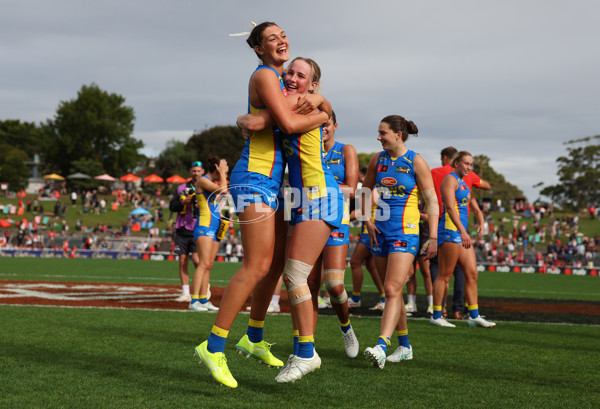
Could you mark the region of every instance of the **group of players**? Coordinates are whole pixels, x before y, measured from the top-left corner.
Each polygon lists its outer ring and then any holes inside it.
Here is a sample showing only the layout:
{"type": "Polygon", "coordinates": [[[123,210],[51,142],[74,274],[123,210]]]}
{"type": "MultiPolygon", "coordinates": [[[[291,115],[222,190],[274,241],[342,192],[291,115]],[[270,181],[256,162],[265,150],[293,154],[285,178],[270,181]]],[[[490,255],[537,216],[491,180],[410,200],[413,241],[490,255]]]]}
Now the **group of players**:
{"type": "MultiPolygon", "coordinates": [[[[201,210],[193,233],[200,257],[192,285],[192,295],[208,293],[207,276],[216,254],[219,227],[218,194],[231,194],[239,218],[244,257],[241,267],[231,279],[224,293],[209,337],[194,349],[197,359],[208,367],[213,379],[233,389],[238,383],[229,370],[224,352],[229,330],[247,298],[252,300],[247,332],[235,346],[239,352],[281,369],[275,380],[280,383],[294,382],[321,366],[321,360],[315,349],[314,336],[316,325],[318,295],[323,279],[338,319],[347,355],[352,358],[358,356],[359,344],[349,319],[347,294],[343,284],[351,217],[364,220],[369,249],[381,278],[385,300],[379,337],[375,345],[365,349],[364,355],[376,367],[383,368],[386,361],[395,362],[412,358],[402,291],[417,255],[438,259],[439,275],[434,284],[432,325],[455,326],[442,318],[442,299],[455,266],[459,264],[465,272],[465,291],[469,309],[469,324],[482,327],[496,325],[480,317],[477,304],[477,272],[467,224],[470,190],[463,180],[471,171],[473,159],[468,152],[458,152],[452,160],[451,168],[437,192],[430,168],[422,157],[405,146],[408,136],[418,133],[418,126],[398,115],[390,115],[380,121],[377,138],[384,149],[371,158],[364,179],[359,209],[350,214],[349,201],[355,198],[358,179],[358,161],[354,147],[336,142],[334,138],[337,122],[330,103],[319,92],[320,68],[309,58],[296,58],[283,70],[289,59],[289,42],[284,31],[274,23],[266,22],[255,27],[246,41],[262,62],[249,79],[249,113],[238,118],[238,125],[247,139],[240,159],[233,170],[227,187],[227,162],[219,161],[209,166],[210,173],[198,178],[194,188],[201,210]],[[285,364],[274,356],[263,336],[265,319],[272,295],[282,275],[289,297],[293,327],[293,351],[285,364]],[[431,233],[421,244],[419,238],[420,200],[425,208],[423,215],[431,233]],[[387,357],[387,352],[394,330],[400,346],[387,357]],[[281,189],[286,165],[292,194],[281,189]]],[[[211,310],[206,294],[191,302],[203,311],[211,310]]]]}

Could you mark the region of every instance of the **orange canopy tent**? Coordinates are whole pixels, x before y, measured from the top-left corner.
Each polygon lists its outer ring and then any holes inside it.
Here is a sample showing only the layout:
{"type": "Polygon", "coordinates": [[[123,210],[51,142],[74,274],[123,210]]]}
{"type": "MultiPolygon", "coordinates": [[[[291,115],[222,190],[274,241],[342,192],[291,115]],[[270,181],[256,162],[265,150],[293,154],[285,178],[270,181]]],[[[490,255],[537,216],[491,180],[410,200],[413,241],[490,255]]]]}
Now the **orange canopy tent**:
{"type": "Polygon", "coordinates": [[[130,173],[126,175],[125,175],[120,178],[121,181],[126,182],[134,182],[139,180],[140,178],[130,173]]]}
{"type": "Polygon", "coordinates": [[[159,176],[155,174],[151,174],[143,179],[144,182],[155,183],[161,183],[165,180],[159,176]]]}
{"type": "Polygon", "coordinates": [[[176,174],[166,179],[166,182],[172,184],[179,184],[184,183],[188,180],[184,178],[176,174]]]}

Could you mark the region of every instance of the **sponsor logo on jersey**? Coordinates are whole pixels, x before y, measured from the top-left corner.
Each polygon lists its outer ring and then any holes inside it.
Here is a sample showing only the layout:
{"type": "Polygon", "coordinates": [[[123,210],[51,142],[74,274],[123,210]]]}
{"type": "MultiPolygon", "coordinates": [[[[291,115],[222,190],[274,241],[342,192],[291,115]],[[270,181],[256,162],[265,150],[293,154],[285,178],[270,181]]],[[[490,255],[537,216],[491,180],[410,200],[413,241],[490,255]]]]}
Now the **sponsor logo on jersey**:
{"type": "Polygon", "coordinates": [[[407,228],[414,229],[418,228],[416,227],[418,226],[412,223],[407,223],[407,228]]]}
{"type": "Polygon", "coordinates": [[[377,168],[377,172],[387,172],[388,168],[388,166],[386,165],[378,165],[377,168]]]}
{"type": "Polygon", "coordinates": [[[409,167],[401,166],[397,166],[394,171],[405,174],[409,174],[410,173],[410,169],[409,167]]]}
{"type": "Polygon", "coordinates": [[[339,158],[335,158],[337,159],[331,159],[327,160],[327,165],[339,165],[341,163],[341,159],[339,158]]]}
{"type": "Polygon", "coordinates": [[[408,242],[400,241],[395,241],[394,243],[394,247],[399,247],[406,248],[408,244],[406,243],[408,242]]]}
{"type": "Polygon", "coordinates": [[[460,185],[460,190],[467,190],[467,189],[466,185],[460,185]]]}
{"type": "Polygon", "coordinates": [[[393,186],[397,184],[397,180],[395,178],[391,177],[386,177],[381,180],[381,184],[385,186],[393,186]]]}

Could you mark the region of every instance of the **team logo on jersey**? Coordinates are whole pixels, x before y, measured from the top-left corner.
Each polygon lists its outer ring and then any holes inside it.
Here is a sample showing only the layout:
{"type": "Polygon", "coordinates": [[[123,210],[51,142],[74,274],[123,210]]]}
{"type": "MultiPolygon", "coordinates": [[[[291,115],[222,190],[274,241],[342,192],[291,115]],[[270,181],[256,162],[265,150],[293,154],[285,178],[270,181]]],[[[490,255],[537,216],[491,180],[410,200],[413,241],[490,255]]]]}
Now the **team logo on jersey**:
{"type": "Polygon", "coordinates": [[[381,184],[385,186],[393,186],[397,184],[397,180],[395,178],[391,177],[386,177],[381,180],[381,184]]]}
{"type": "Polygon", "coordinates": [[[338,238],[339,236],[339,232],[332,232],[331,235],[333,238],[338,238]]]}
{"type": "Polygon", "coordinates": [[[418,228],[417,227],[415,224],[411,223],[407,223],[407,228],[414,229],[418,228]]]}
{"type": "Polygon", "coordinates": [[[466,185],[460,185],[460,190],[466,190],[467,189],[466,185]]]}
{"type": "Polygon", "coordinates": [[[397,166],[394,171],[405,174],[409,174],[410,172],[410,168],[408,167],[401,166],[397,166]]]}
{"type": "Polygon", "coordinates": [[[337,159],[331,159],[327,160],[327,165],[339,165],[341,163],[341,159],[339,158],[335,158],[337,159]]]}
{"type": "Polygon", "coordinates": [[[408,244],[407,242],[401,241],[395,241],[394,243],[394,247],[398,247],[407,248],[408,244]]]}
{"type": "Polygon", "coordinates": [[[387,172],[388,168],[388,166],[386,165],[378,165],[377,168],[377,172],[387,172]]]}

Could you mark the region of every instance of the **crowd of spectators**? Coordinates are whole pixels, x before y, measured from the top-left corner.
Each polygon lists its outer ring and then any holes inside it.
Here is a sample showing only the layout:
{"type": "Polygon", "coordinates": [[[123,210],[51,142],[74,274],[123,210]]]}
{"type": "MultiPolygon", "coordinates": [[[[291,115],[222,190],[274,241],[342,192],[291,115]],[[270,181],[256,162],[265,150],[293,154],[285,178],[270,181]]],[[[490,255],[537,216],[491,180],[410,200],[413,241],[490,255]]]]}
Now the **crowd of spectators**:
{"type": "MultiPolygon", "coordinates": [[[[100,195],[94,190],[70,193],[67,200],[52,202],[40,195],[37,199],[20,198],[16,205],[0,204],[0,214],[13,215],[18,219],[16,224],[5,229],[0,236],[0,248],[22,247],[27,248],[65,248],[65,241],[72,242],[74,236],[80,248],[92,250],[113,249],[115,240],[125,240],[118,249],[141,251],[169,251],[172,247],[175,216],[168,212],[168,202],[161,196],[123,190],[114,191],[109,203],[105,195],[100,195]],[[130,216],[118,226],[107,225],[101,222],[93,226],[86,226],[77,218],[74,226],[69,226],[65,220],[68,212],[103,214],[110,210],[114,211],[123,206],[132,209],[141,208],[148,209],[149,213],[130,216]],[[165,220],[165,213],[168,213],[167,225],[161,229],[156,224],[165,220]],[[151,240],[126,240],[135,237],[145,237],[151,240]]],[[[554,217],[552,206],[535,207],[528,205],[514,211],[511,216],[493,218],[492,213],[486,212],[483,237],[474,241],[478,262],[483,263],[513,265],[524,264],[542,266],[559,266],[589,267],[600,264],[600,234],[590,238],[579,232],[579,215],[554,217]]],[[[232,225],[220,245],[219,253],[228,261],[242,260],[243,254],[241,240],[232,225]]],[[[598,208],[590,207],[589,218],[597,219],[598,208]]],[[[349,256],[358,238],[351,234],[349,256]]],[[[470,230],[475,237],[476,226],[471,226],[470,230]]]]}
{"type": "Polygon", "coordinates": [[[543,217],[548,215],[546,208],[540,207],[529,213],[515,214],[512,219],[499,218],[495,221],[488,215],[484,226],[484,237],[477,240],[476,247],[478,254],[478,261],[487,263],[512,265],[519,264],[534,264],[540,267],[558,266],[589,267],[600,265],[600,233],[590,238],[579,231],[579,216],[543,217]],[[533,223],[527,223],[526,218],[531,218],[533,223]]]}

